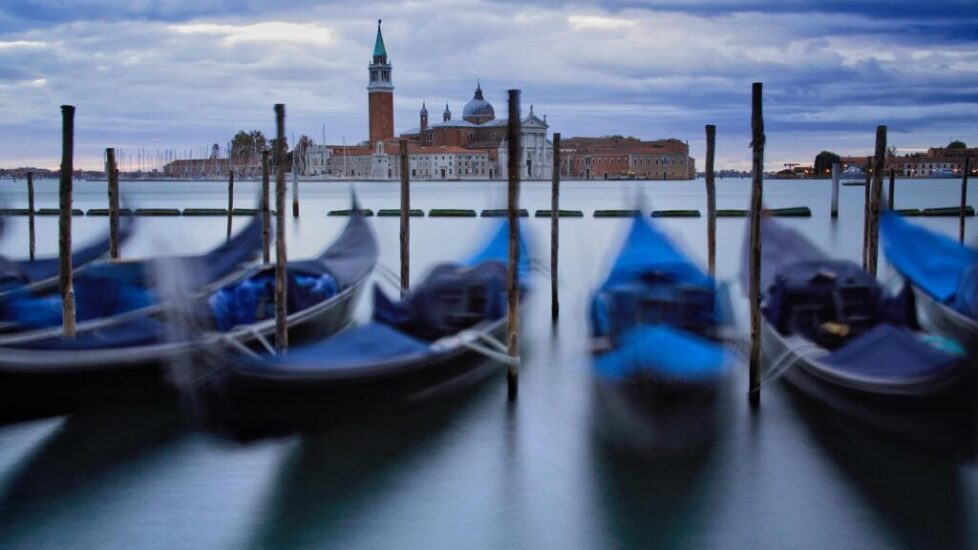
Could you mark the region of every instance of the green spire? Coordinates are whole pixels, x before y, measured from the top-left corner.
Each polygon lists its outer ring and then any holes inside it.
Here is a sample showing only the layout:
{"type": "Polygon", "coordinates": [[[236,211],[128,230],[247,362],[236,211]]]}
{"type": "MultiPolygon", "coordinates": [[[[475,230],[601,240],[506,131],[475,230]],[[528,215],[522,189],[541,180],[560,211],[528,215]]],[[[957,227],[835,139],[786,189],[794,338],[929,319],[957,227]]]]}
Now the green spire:
{"type": "Polygon", "coordinates": [[[381,31],[381,20],[378,20],[378,26],[376,39],[373,54],[374,57],[386,57],[387,55],[381,31]]]}

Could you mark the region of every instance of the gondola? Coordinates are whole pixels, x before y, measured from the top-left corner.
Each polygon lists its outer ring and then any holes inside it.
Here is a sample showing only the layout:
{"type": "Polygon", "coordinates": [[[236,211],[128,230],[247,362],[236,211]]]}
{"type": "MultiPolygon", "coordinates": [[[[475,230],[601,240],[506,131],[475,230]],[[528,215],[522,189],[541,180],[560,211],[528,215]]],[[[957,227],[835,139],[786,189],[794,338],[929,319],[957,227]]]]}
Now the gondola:
{"type": "MultiPolygon", "coordinates": [[[[179,303],[173,303],[166,316],[155,310],[140,314],[135,312],[80,325],[74,340],[48,334],[0,346],[0,421],[10,421],[95,408],[104,408],[169,395],[180,380],[181,369],[167,367],[192,358],[195,351],[204,346],[265,347],[274,332],[273,304],[274,268],[270,265],[250,267],[222,286],[179,303]]],[[[372,231],[360,214],[353,215],[339,238],[315,258],[287,263],[289,298],[287,319],[290,336],[296,340],[329,334],[346,326],[362,286],[376,263],[377,245],[372,231]]]]}
{"type": "Polygon", "coordinates": [[[768,379],[781,375],[803,396],[878,431],[937,450],[970,452],[975,440],[975,375],[963,359],[963,350],[952,341],[920,331],[915,318],[911,294],[906,288],[896,293],[890,292],[854,263],[830,258],[801,234],[768,217],[762,218],[762,346],[768,360],[768,379]]]}
{"type": "MultiPolygon", "coordinates": [[[[32,260],[14,259],[0,256],[0,308],[7,297],[17,293],[28,292],[35,294],[49,292],[57,289],[59,269],[59,257],[45,257],[32,260]]],[[[73,272],[78,276],[93,262],[109,253],[110,246],[110,238],[107,231],[106,234],[72,253],[72,262],[73,272]]],[[[132,235],[136,222],[132,216],[123,216],[120,221],[118,232],[118,240],[121,245],[132,235]]]]}
{"type": "Polygon", "coordinates": [[[928,329],[953,339],[968,349],[972,362],[978,361],[978,250],[963,245],[950,238],[910,223],[893,211],[885,211],[882,216],[880,226],[884,241],[884,250],[890,262],[909,282],[913,290],[920,322],[928,329]]]}
{"type": "MultiPolygon", "coordinates": [[[[92,262],[73,277],[73,287],[75,295],[77,329],[79,333],[100,327],[109,319],[116,317],[136,319],[151,313],[160,313],[164,306],[153,291],[163,283],[164,270],[185,274],[182,284],[186,292],[206,292],[240,275],[243,266],[258,257],[261,245],[261,219],[256,215],[246,227],[229,240],[205,254],[132,260],[92,262]]],[[[30,342],[56,336],[61,333],[62,315],[62,303],[55,279],[55,284],[32,287],[22,287],[8,294],[0,303],[0,347],[30,342]]]]}
{"type": "Polygon", "coordinates": [[[647,453],[685,452],[703,448],[711,441],[716,430],[718,410],[734,356],[727,351],[724,344],[730,318],[724,292],[712,278],[691,261],[655,225],[637,215],[608,276],[591,298],[590,327],[592,339],[594,385],[599,428],[613,444],[647,453]]]}
{"type": "MultiPolygon", "coordinates": [[[[497,360],[506,360],[505,349],[497,340],[504,335],[506,324],[508,229],[505,222],[486,247],[467,261],[436,265],[418,286],[395,302],[375,286],[373,320],[314,343],[289,348],[284,354],[246,352],[225,347],[208,347],[197,364],[203,365],[194,390],[194,406],[199,424],[217,434],[240,442],[298,432],[317,432],[378,418],[435,398],[456,395],[501,370],[497,360]]],[[[526,289],[530,265],[525,245],[522,241],[518,272],[521,288],[526,289]]]]}

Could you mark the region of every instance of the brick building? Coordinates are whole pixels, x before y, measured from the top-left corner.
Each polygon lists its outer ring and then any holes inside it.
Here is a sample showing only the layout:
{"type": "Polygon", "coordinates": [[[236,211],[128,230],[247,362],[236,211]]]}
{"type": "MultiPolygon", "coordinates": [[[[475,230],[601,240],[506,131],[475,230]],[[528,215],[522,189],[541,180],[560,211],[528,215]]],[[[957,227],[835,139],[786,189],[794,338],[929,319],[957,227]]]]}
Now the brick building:
{"type": "Polygon", "coordinates": [[[688,144],[675,139],[645,141],[630,137],[613,136],[609,137],[574,137],[563,140],[561,146],[561,175],[573,179],[612,179],[677,180],[693,179],[695,175],[695,160],[689,156],[688,144]]]}

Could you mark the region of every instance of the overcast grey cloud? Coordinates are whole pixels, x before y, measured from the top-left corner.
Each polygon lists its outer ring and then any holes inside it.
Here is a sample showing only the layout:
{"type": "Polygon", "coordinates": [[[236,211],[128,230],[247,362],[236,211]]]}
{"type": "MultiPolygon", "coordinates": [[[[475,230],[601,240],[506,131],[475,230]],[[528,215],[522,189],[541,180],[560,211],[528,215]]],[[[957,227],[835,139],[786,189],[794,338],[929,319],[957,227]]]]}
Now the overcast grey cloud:
{"type": "Polygon", "coordinates": [[[324,123],[328,142],[358,142],[366,137],[366,70],[378,17],[384,19],[384,35],[394,67],[396,125],[399,131],[414,127],[422,100],[438,115],[447,101],[456,112],[470,98],[477,78],[502,113],[506,88],[522,88],[524,100],[565,136],[617,134],[688,139],[694,156],[702,159],[703,124],[718,125],[718,160],[722,166],[748,167],[750,82],[764,81],[769,169],[786,162],[809,162],[820,149],[865,155],[872,147],[875,124],[889,124],[891,144],[908,151],[961,139],[978,143],[978,2],[860,2],[670,1],[540,2],[445,0],[394,2],[290,2],[287,6],[257,1],[194,0],[184,1],[35,0],[6,2],[0,9],[0,166],[57,166],[60,104],[77,105],[77,152],[81,165],[98,167],[103,147],[194,150],[215,142],[225,143],[238,128],[271,128],[273,103],[287,103],[289,131],[320,139],[324,123]]]}

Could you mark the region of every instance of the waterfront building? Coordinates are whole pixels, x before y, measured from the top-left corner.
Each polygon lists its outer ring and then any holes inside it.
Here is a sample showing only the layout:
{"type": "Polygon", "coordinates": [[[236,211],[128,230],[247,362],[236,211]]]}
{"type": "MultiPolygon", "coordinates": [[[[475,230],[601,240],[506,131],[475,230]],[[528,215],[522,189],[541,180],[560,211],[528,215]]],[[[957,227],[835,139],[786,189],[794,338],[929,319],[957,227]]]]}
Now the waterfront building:
{"type": "MultiPolygon", "coordinates": [[[[508,144],[506,140],[508,120],[496,118],[494,106],[484,97],[481,83],[477,83],[472,99],[463,106],[461,119],[453,120],[450,108],[447,103],[441,123],[429,124],[426,103],[422,104],[419,114],[419,126],[399,134],[404,138],[425,147],[456,147],[480,152],[490,160],[484,175],[490,179],[507,179],[508,144]]],[[[551,176],[553,152],[552,143],[547,137],[549,127],[545,117],[537,117],[531,103],[528,115],[521,119],[521,138],[522,150],[520,162],[522,179],[547,179],[551,176]]]]}
{"type": "Polygon", "coordinates": [[[561,148],[561,176],[573,179],[606,179],[685,180],[695,178],[695,159],[689,156],[688,144],[675,139],[644,141],[633,137],[611,136],[607,137],[574,137],[563,140],[561,148]]]}

